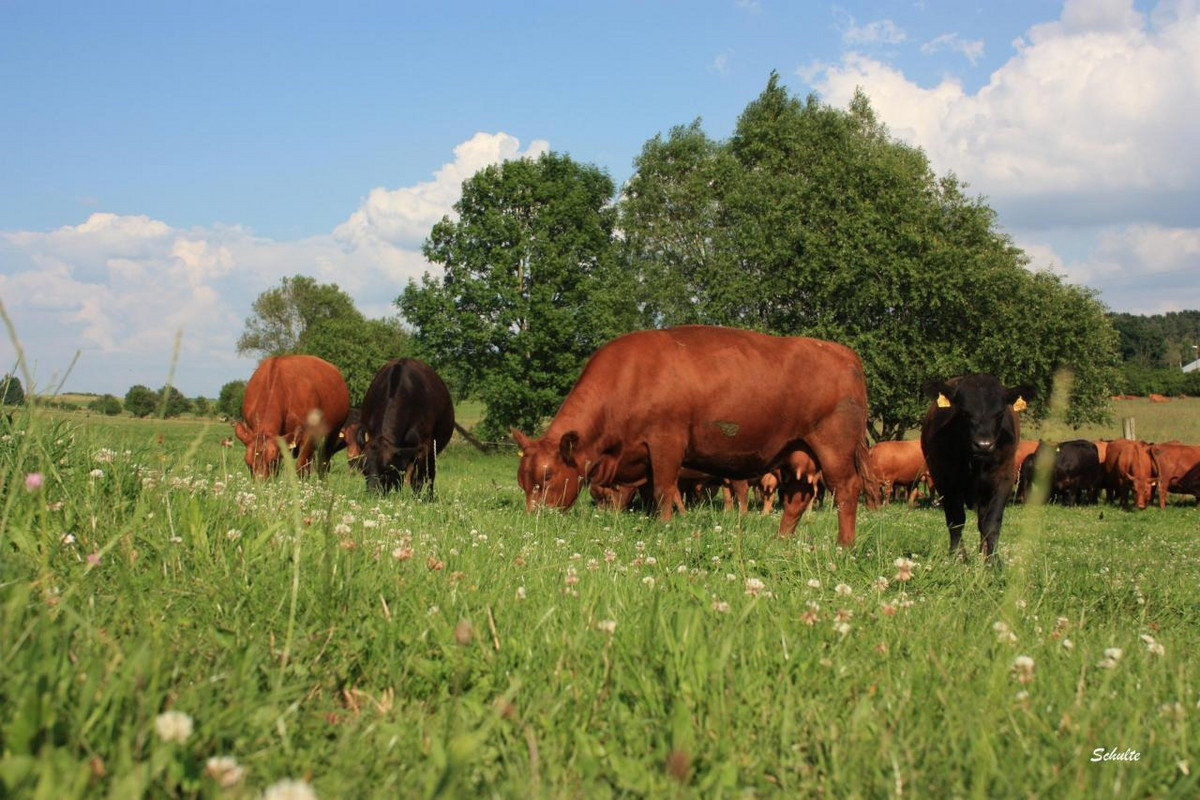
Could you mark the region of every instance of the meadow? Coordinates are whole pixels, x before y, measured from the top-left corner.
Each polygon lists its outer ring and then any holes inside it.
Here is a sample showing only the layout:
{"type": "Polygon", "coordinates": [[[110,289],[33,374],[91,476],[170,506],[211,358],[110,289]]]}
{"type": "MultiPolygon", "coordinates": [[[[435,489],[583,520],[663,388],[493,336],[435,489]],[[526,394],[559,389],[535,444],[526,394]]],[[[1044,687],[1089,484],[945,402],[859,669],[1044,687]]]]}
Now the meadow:
{"type": "MultiPolygon", "coordinates": [[[[1173,495],[1170,507],[1129,513],[1113,507],[1010,507],[1000,542],[1004,570],[949,558],[940,508],[861,510],[856,547],[839,552],[831,506],[808,515],[790,540],[776,538],[778,519],[702,505],[667,523],[581,504],[567,513],[525,514],[512,454],[483,455],[457,440],[442,455],[434,501],[370,494],[340,455],[326,480],[283,475],[268,484],[250,481],[240,449],[219,446],[229,426],[197,420],[142,420],[25,410],[0,437],[0,797],[282,797],[282,781],[303,781],[320,797],[1193,797],[1200,793],[1200,671],[1192,655],[1200,651],[1200,514],[1188,498],[1173,495]]],[[[1120,408],[1116,430],[1069,432],[1069,436],[1117,436],[1123,409],[1134,409],[1140,438],[1200,441],[1198,400],[1120,408]]],[[[1049,426],[1025,434],[1068,439],[1049,426]]]]}

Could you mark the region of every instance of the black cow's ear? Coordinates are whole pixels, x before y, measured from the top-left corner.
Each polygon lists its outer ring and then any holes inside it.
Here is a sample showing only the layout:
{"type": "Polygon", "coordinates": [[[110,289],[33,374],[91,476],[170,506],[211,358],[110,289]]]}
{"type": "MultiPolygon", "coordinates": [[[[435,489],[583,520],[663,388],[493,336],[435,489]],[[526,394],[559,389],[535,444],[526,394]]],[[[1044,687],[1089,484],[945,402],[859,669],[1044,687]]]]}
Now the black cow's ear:
{"type": "Polygon", "coordinates": [[[938,401],[941,406],[941,400],[945,400],[948,406],[949,398],[953,397],[954,393],[952,389],[948,384],[941,380],[936,379],[926,380],[922,387],[922,392],[926,398],[932,401],[938,401]]]}
{"type": "Polygon", "coordinates": [[[1023,384],[1018,386],[1006,389],[1005,401],[1007,405],[1020,406],[1015,409],[1019,411],[1024,409],[1026,404],[1035,396],[1035,388],[1027,384],[1023,384]]]}
{"type": "Polygon", "coordinates": [[[563,461],[570,466],[575,467],[574,453],[579,444],[579,437],[578,433],[574,431],[570,431],[562,436],[560,440],[560,455],[563,461]]]}

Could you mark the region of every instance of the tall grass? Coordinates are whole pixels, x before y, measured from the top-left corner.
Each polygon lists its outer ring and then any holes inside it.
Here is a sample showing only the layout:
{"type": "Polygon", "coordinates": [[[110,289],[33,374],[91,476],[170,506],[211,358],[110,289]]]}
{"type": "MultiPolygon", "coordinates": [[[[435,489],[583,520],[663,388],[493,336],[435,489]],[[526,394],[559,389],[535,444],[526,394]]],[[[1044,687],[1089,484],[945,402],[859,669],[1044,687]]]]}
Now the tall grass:
{"type": "Polygon", "coordinates": [[[776,539],[777,520],[701,507],[668,523],[581,506],[569,512],[526,516],[511,456],[484,456],[454,442],[444,455],[434,502],[370,494],[339,458],[329,478],[251,483],[238,450],[219,448],[223,426],[24,414],[0,441],[0,795],[23,797],[253,796],[285,777],[307,780],[321,797],[529,796],[1193,796],[1196,792],[1200,589],[1195,510],[1184,504],[1132,514],[1109,508],[1010,509],[1001,543],[1005,571],[948,559],[945,527],[938,509],[862,511],[854,551],[836,550],[836,514],[817,510],[790,540],[776,539]],[[184,736],[155,725],[168,710],[188,714],[194,729],[184,736]],[[1137,761],[1093,761],[1095,749],[1139,753],[1137,761]],[[233,757],[242,773],[206,769],[210,757],[233,757]]]}

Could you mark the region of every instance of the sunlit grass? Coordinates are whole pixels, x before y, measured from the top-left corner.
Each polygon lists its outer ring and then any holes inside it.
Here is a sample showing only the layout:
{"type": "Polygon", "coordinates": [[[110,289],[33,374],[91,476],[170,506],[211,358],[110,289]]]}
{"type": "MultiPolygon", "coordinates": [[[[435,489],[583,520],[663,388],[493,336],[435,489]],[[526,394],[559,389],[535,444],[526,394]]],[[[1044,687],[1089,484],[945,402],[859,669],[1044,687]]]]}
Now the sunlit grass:
{"type": "Polygon", "coordinates": [[[1003,572],[950,559],[940,509],[862,511],[857,546],[839,553],[832,509],[815,512],[788,541],[776,539],[777,520],[701,508],[667,523],[590,508],[527,517],[514,477],[515,459],[451,444],[439,469],[435,502],[372,495],[339,457],[328,480],[250,482],[239,448],[220,448],[220,424],[25,416],[0,441],[3,529],[0,533],[0,793],[12,796],[253,796],[282,779],[308,780],[321,797],[662,795],[915,796],[1154,796],[1195,792],[1197,677],[1191,654],[1200,650],[1200,558],[1195,547],[1197,512],[1183,504],[1137,513],[1101,508],[1010,509],[1001,541],[1003,572]],[[1138,751],[1139,761],[1092,763],[1094,749],[1138,751]],[[166,712],[181,712],[194,722],[189,736],[181,732],[166,712]]]}

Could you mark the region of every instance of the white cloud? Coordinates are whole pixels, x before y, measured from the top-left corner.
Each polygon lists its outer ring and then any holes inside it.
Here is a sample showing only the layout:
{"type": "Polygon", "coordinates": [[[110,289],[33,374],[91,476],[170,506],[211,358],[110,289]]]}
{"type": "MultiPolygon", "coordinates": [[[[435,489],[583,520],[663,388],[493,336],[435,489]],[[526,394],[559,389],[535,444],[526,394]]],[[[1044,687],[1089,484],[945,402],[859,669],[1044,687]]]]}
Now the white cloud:
{"type": "Polygon", "coordinates": [[[549,144],[543,140],[536,140],[522,153],[519,140],[505,133],[488,134],[480,132],[454,149],[455,160],[442,166],[431,181],[392,190],[379,187],[373,189],[357,211],[334,231],[334,238],[350,247],[369,247],[380,243],[418,248],[433,226],[444,216],[452,212],[452,206],[460,196],[462,183],[482,168],[508,160],[526,157],[535,158],[549,150],[549,144]]]}
{"type": "Polygon", "coordinates": [[[835,18],[835,25],[842,35],[843,42],[850,45],[862,45],[899,44],[908,40],[906,32],[889,19],[875,20],[865,25],[859,25],[854,17],[843,9],[834,7],[833,11],[835,18]]]}
{"type": "Polygon", "coordinates": [[[964,40],[956,32],[939,36],[921,46],[921,53],[930,55],[946,49],[961,53],[972,65],[976,65],[983,56],[985,45],[984,40],[964,40]]]}
{"type": "MultiPolygon", "coordinates": [[[[488,164],[547,152],[548,144],[538,139],[522,152],[517,139],[502,133],[478,134],[454,149],[454,160],[437,170],[432,181],[393,190],[375,189],[349,219],[332,233],[293,241],[267,240],[240,226],[180,229],[143,215],[92,214],[82,224],[49,231],[0,231],[0,297],[13,320],[39,389],[50,388],[70,364],[73,352],[83,352],[66,389],[123,394],[134,383],[160,387],[169,374],[176,334],[183,331],[175,382],[185,394],[214,396],[224,382],[249,376],[254,361],[236,356],[235,345],[254,298],[287,275],[306,274],[323,283],[337,283],[370,318],[395,315],[393,303],[407,282],[431,268],[418,249],[433,223],[451,212],[464,180],[488,164]]],[[[16,356],[12,342],[0,341],[0,361],[12,365],[16,356]]]]}
{"type": "MultiPolygon", "coordinates": [[[[1016,45],[1015,53],[976,94],[967,93],[960,82],[950,77],[929,88],[919,86],[898,70],[879,60],[850,52],[838,65],[819,65],[813,81],[828,102],[845,106],[857,87],[862,87],[894,134],[925,148],[938,172],[953,170],[990,197],[1071,196],[1108,194],[1107,202],[1121,204],[1124,192],[1193,191],[1200,181],[1200,149],[1192,144],[1200,122],[1200,24],[1194,3],[1159,3],[1151,21],[1134,10],[1130,0],[1069,1],[1059,21],[1034,26],[1016,45]]],[[[1053,205],[1065,211],[1071,205],[1058,200],[1053,205]]]]}
{"type": "Polygon", "coordinates": [[[1200,228],[1183,228],[1138,224],[1104,227],[1097,229],[1020,232],[1014,238],[1030,257],[1034,268],[1048,268],[1073,283],[1089,286],[1099,291],[1101,300],[1116,310],[1145,314],[1200,308],[1200,283],[1195,279],[1200,273],[1200,228]],[[1072,251],[1072,256],[1062,257],[1061,251],[1072,251]]]}

